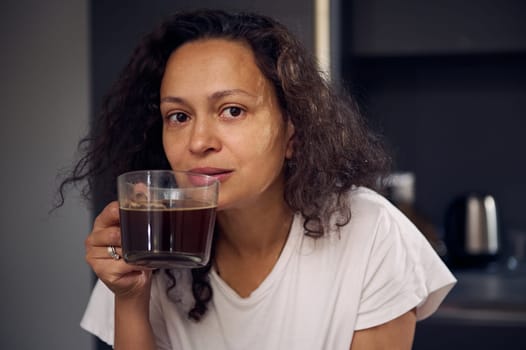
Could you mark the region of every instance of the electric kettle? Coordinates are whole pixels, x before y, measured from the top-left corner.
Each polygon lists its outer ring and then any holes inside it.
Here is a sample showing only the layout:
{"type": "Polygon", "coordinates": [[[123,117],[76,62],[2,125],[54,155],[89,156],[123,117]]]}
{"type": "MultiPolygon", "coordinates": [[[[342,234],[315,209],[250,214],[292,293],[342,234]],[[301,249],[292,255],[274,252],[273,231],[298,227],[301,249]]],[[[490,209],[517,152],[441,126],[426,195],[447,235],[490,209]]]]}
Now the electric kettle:
{"type": "Polygon", "coordinates": [[[499,221],[496,203],[494,197],[488,194],[476,193],[469,194],[460,196],[454,199],[448,207],[445,216],[445,235],[444,239],[447,249],[447,261],[451,266],[458,267],[485,267],[489,262],[494,261],[498,258],[501,248],[501,241],[499,229],[499,221]]]}

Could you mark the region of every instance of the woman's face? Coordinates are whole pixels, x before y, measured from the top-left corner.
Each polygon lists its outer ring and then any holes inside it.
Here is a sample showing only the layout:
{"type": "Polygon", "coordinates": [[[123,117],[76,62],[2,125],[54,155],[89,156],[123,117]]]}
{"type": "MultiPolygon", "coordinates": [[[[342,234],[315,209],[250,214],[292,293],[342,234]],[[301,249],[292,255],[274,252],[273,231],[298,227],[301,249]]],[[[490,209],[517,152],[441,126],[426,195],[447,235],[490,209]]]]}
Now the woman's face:
{"type": "Polygon", "coordinates": [[[191,171],[211,175],[220,180],[219,209],[245,208],[257,204],[271,205],[276,201],[283,201],[284,182],[283,177],[283,161],[292,155],[292,137],[294,129],[291,123],[284,122],[273,86],[263,75],[257,66],[252,50],[244,43],[219,39],[206,39],[185,44],[172,53],[167,63],[161,86],[161,112],[163,119],[163,145],[172,169],[191,171]]]}

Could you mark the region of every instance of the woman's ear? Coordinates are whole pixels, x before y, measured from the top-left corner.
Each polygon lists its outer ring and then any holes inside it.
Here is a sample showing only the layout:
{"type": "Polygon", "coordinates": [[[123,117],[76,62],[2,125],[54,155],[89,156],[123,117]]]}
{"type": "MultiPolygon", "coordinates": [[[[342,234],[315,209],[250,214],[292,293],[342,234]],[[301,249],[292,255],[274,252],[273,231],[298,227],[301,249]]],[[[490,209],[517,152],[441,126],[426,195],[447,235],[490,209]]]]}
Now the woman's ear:
{"type": "Polygon", "coordinates": [[[286,131],[286,138],[287,142],[286,146],[285,157],[287,159],[291,159],[293,155],[294,151],[294,140],[295,128],[290,118],[287,122],[286,131]]]}

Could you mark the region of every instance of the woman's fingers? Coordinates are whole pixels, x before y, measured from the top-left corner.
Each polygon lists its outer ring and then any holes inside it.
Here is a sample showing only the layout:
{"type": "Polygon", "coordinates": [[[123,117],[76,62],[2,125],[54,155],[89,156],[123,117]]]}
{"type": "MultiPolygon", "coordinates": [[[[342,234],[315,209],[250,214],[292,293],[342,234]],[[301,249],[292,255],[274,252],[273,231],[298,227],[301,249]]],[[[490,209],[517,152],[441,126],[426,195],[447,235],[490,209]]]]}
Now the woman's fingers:
{"type": "Polygon", "coordinates": [[[93,247],[103,247],[112,246],[121,247],[121,240],[120,227],[118,226],[107,227],[107,228],[96,231],[91,232],[86,239],[85,242],[86,249],[93,247]]]}
{"type": "Polygon", "coordinates": [[[86,251],[88,252],[93,247],[121,246],[119,211],[118,202],[110,202],[97,217],[95,220],[92,232],[88,236],[85,241],[86,251]]]}
{"type": "Polygon", "coordinates": [[[105,207],[95,220],[92,231],[85,240],[86,254],[86,260],[96,274],[115,294],[124,295],[140,295],[145,289],[149,288],[152,269],[150,268],[127,264],[122,257],[121,238],[119,214],[119,207],[117,202],[112,202],[105,207]]]}
{"type": "Polygon", "coordinates": [[[93,262],[92,266],[94,270],[102,271],[100,272],[107,277],[104,279],[112,279],[108,277],[113,276],[113,280],[121,276],[129,274],[133,274],[136,272],[144,271],[148,271],[152,270],[151,268],[134,265],[126,263],[123,259],[116,260],[112,258],[106,252],[106,257],[103,257],[93,262]]]}
{"type": "Polygon", "coordinates": [[[119,260],[110,259],[99,259],[92,262],[92,268],[100,279],[117,295],[129,295],[139,293],[143,288],[147,287],[151,275],[152,269],[128,264],[121,259],[119,260]]]}
{"type": "Polygon", "coordinates": [[[93,231],[97,231],[111,226],[115,226],[119,224],[119,206],[117,201],[109,203],[97,217],[94,222],[93,231]]]}
{"type": "Polygon", "coordinates": [[[111,253],[110,255],[109,247],[115,247],[116,253],[120,256],[122,256],[121,245],[121,241],[118,206],[117,202],[112,202],[105,207],[103,211],[99,214],[95,220],[92,232],[87,237],[85,241],[86,257],[87,262],[90,264],[96,273],[99,269],[97,262],[97,260],[104,260],[113,259],[111,253]]]}
{"type": "Polygon", "coordinates": [[[115,252],[118,256],[122,258],[123,254],[122,253],[122,249],[120,246],[114,245],[109,245],[107,246],[91,246],[87,252],[89,259],[108,259],[119,260],[121,259],[116,259],[112,257],[111,251],[111,247],[113,246],[115,252]]]}

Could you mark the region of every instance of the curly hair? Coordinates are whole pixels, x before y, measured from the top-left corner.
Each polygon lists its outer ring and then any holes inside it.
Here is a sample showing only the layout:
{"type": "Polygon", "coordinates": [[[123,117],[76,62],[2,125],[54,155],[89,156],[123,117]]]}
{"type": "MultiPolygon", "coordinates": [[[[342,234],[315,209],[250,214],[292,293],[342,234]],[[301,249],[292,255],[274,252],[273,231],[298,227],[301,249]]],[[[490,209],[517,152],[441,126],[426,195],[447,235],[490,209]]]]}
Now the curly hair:
{"type": "MultiPolygon", "coordinates": [[[[345,225],[351,218],[351,211],[345,195],[353,186],[365,186],[376,188],[382,175],[386,174],[390,161],[379,137],[368,128],[356,104],[350,96],[333,87],[320,71],[315,59],[283,25],[268,17],[250,13],[228,13],[216,10],[199,10],[190,12],[179,12],[169,17],[156,29],[142,39],[116,82],[103,102],[102,110],[89,135],[80,142],[79,146],[82,156],[67,178],[61,184],[59,192],[63,203],[63,194],[66,186],[79,182],[85,183],[82,192],[88,199],[93,193],[97,178],[104,175],[111,179],[126,171],[142,169],[170,169],[162,144],[162,120],[159,109],[161,81],[168,58],[179,46],[192,41],[217,38],[244,42],[252,49],[259,69],[274,86],[285,120],[290,120],[295,128],[293,157],[285,163],[285,200],[292,209],[301,213],[305,219],[305,233],[318,238],[329,230],[331,223],[337,226],[345,225]]],[[[189,314],[191,318],[198,320],[206,311],[206,302],[212,297],[207,278],[210,265],[203,269],[193,271],[193,293],[197,304],[189,314]]],[[[106,190],[115,193],[113,180],[106,190]]]]}

